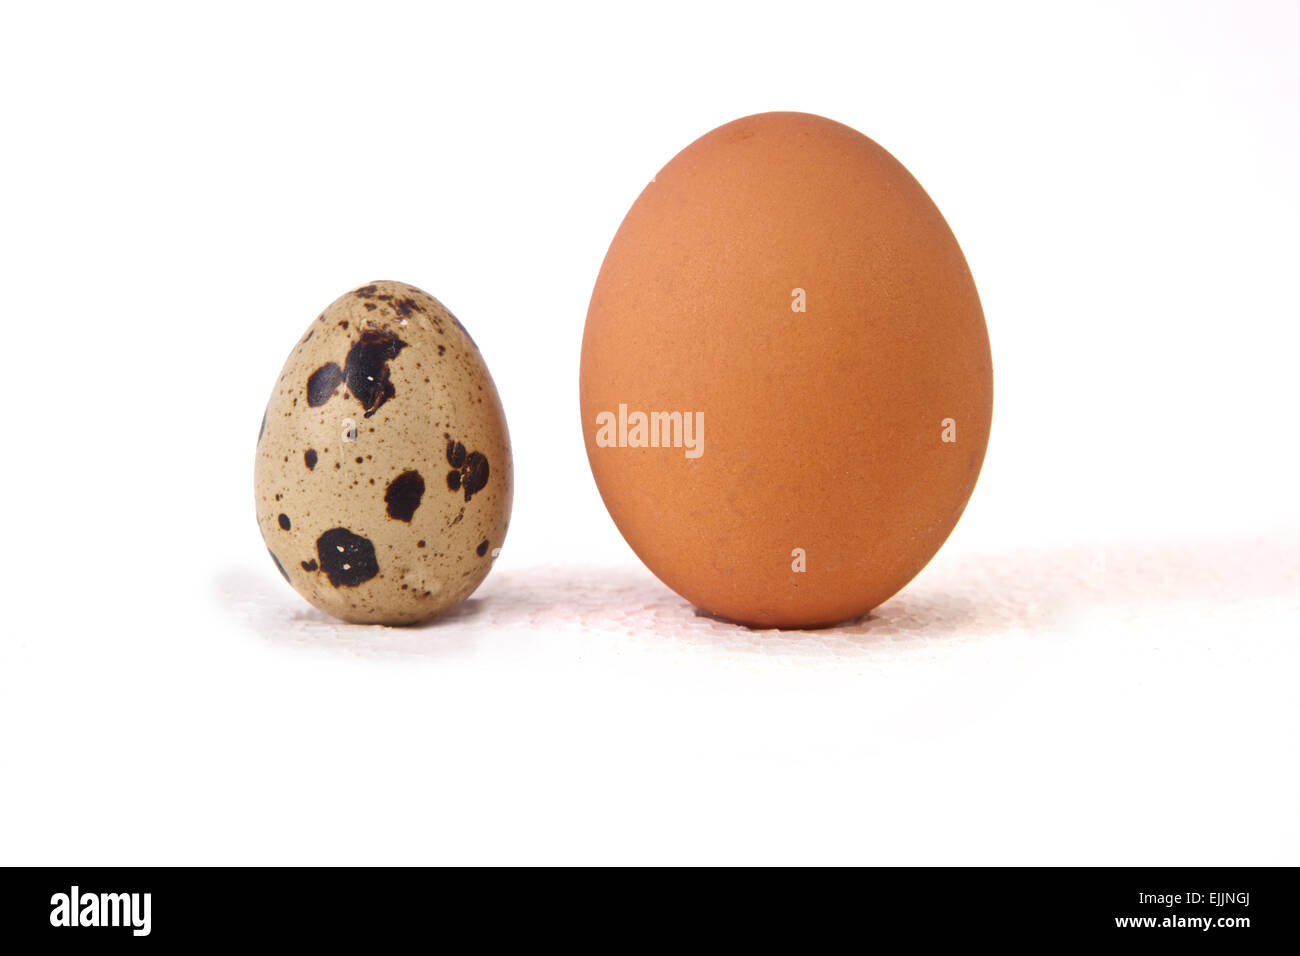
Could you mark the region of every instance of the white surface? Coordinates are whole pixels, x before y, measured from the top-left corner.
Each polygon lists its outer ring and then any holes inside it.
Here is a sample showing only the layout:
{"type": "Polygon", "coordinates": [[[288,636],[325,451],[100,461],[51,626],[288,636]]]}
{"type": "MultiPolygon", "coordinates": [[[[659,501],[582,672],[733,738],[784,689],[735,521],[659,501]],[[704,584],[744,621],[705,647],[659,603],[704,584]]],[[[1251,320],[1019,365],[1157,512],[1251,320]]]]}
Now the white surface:
{"type": "Polygon", "coordinates": [[[1300,512],[1295,424],[1300,191],[1295,8],[1283,4],[870,9],[852,5],[519,9],[513,11],[222,5],[203,11],[162,6],[5,9],[0,15],[1,221],[8,412],[4,572],[9,619],[0,642],[0,863],[468,862],[1300,863],[1300,650],[1300,512]],[[951,542],[909,588],[864,623],[804,634],[750,632],[697,615],[636,564],[602,509],[585,462],[577,413],[577,356],[587,299],[607,243],[643,183],[689,140],[738,115],[781,107],[825,113],[873,136],[911,168],[943,210],[970,260],[988,316],[997,380],[993,439],[981,484],[951,542]],[[348,288],[380,276],[411,281],[440,297],[476,336],[501,390],[514,438],[518,488],[510,537],[489,581],[451,618],[418,630],[347,628],[319,616],[287,589],[266,557],[252,518],[252,447],[265,398],[291,344],[323,306],[348,288]]]}

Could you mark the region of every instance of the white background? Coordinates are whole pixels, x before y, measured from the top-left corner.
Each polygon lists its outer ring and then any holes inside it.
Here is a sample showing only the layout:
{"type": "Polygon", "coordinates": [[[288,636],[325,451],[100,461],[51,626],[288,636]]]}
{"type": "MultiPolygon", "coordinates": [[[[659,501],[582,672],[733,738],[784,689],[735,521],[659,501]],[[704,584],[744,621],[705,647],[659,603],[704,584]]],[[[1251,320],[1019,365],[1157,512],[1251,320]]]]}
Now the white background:
{"type": "Polygon", "coordinates": [[[1293,3],[674,5],[159,4],[5,5],[0,22],[0,230],[6,414],[0,696],[0,862],[45,864],[467,862],[1300,863],[1300,502],[1297,496],[1300,14],[1293,3]],[[962,524],[929,569],[869,620],[828,632],[760,634],[699,617],[638,565],[603,510],[585,461],[577,405],[577,364],[586,304],[606,246],[639,190],[676,151],[721,122],[772,108],[818,112],[861,129],[909,166],[946,215],[969,260],[987,311],[996,375],[994,428],[984,473],[962,524]],[[251,482],[255,436],[269,389],[297,336],[336,295],[374,278],[404,279],[440,297],[474,333],[509,414],[518,473],[514,520],[499,564],[473,599],[441,623],[415,630],[344,627],[311,610],[278,578],[255,529],[251,482]]]}

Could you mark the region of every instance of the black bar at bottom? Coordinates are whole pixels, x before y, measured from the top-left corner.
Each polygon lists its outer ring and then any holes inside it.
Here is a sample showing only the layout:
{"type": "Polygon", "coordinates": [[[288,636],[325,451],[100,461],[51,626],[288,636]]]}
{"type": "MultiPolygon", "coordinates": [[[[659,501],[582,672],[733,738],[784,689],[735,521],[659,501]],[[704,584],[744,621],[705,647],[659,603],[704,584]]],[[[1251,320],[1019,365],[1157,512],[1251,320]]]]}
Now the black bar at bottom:
{"type": "Polygon", "coordinates": [[[751,937],[770,945],[842,948],[846,934],[860,946],[901,938],[913,942],[1113,942],[1203,944],[1239,949],[1263,943],[1289,945],[1300,939],[1300,899],[1295,869],[848,869],[773,873],[754,870],[616,870],[594,876],[576,868],[560,873],[417,869],[127,868],[12,868],[2,871],[6,889],[0,897],[0,941],[145,945],[262,941],[369,945],[415,940],[539,946],[588,944],[614,950],[629,946],[733,945],[751,937]]]}

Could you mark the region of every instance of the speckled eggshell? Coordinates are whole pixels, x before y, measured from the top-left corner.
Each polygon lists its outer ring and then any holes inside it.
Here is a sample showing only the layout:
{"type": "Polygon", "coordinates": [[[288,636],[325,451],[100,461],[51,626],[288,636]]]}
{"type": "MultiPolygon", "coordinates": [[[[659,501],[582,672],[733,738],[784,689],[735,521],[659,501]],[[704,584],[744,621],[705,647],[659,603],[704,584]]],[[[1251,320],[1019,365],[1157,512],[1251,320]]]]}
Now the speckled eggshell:
{"type": "Polygon", "coordinates": [[[863,615],[898,591],[925,566],[958,522],[981,469],[991,424],[993,381],[988,334],[973,278],[951,229],[917,180],[881,146],[846,125],[805,113],[765,113],[734,121],[701,137],[672,159],[643,190],[612,241],[592,293],[581,353],[581,421],[596,484],[618,528],[651,571],[685,598],[718,616],[757,626],[805,627],[831,624],[863,615]],[[703,417],[703,443],[687,454],[685,436],[671,432],[672,413],[703,417]],[[636,416],[660,414],[658,432],[636,416]]]}
{"type": "Polygon", "coordinates": [[[430,620],[468,597],[485,578],[504,539],[510,516],[513,482],[511,452],[503,407],[482,356],[464,326],[435,298],[410,284],[379,280],[354,290],[335,301],[314,321],[293,350],[275,386],[258,437],[255,473],[257,522],[274,563],[299,594],[316,607],[348,622],[399,625],[430,620]]]}

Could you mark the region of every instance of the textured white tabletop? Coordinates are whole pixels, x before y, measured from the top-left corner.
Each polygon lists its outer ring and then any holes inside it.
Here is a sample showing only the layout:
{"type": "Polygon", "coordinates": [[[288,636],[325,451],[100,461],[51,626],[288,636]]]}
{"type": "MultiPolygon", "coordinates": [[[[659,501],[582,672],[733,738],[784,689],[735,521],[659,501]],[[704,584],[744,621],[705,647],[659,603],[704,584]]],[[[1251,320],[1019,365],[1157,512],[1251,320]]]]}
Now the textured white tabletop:
{"type": "MultiPolygon", "coordinates": [[[[940,557],[912,586],[863,621],[808,633],[750,630],[701,615],[638,567],[539,566],[498,569],[472,599],[445,620],[413,630],[340,626],[302,603],[273,574],[232,572],[221,579],[221,602],[251,639],[297,657],[373,660],[348,683],[346,709],[368,702],[367,733],[383,735],[386,686],[398,678],[423,688],[423,703],[399,707],[424,725],[428,735],[392,729],[412,746],[395,760],[437,760],[422,772],[433,805],[462,807],[482,800],[501,809],[496,836],[518,852],[578,859],[872,859],[891,862],[1276,863],[1300,860],[1300,781],[1294,685],[1300,663],[1300,539],[1292,534],[1162,545],[940,557]]],[[[456,832],[446,847],[508,852],[493,838],[456,832]]],[[[393,860],[419,855],[413,846],[392,845],[377,853],[393,860]]],[[[405,780],[411,768],[388,766],[384,773],[405,780]]]]}

